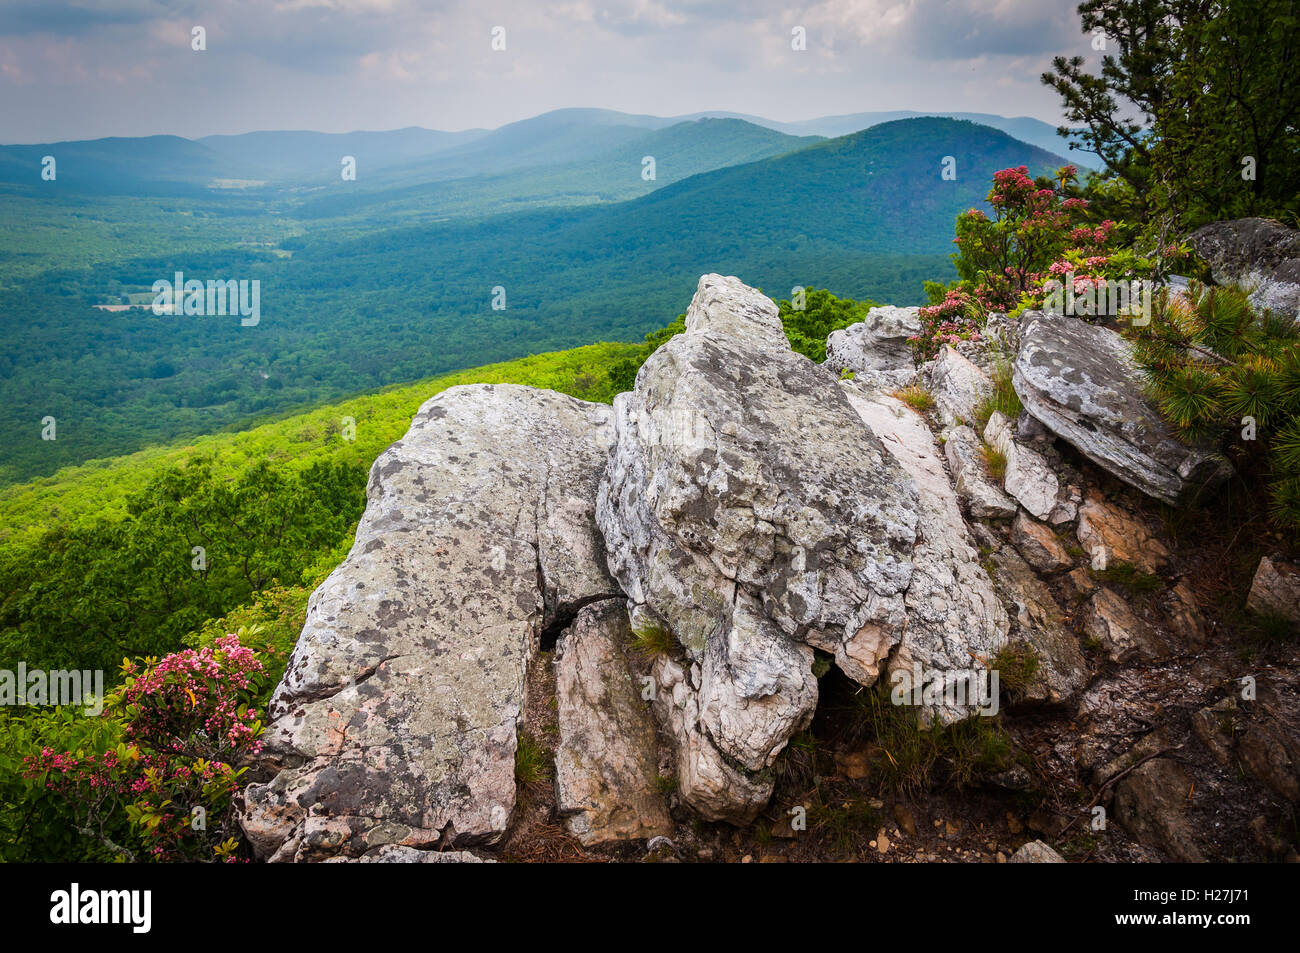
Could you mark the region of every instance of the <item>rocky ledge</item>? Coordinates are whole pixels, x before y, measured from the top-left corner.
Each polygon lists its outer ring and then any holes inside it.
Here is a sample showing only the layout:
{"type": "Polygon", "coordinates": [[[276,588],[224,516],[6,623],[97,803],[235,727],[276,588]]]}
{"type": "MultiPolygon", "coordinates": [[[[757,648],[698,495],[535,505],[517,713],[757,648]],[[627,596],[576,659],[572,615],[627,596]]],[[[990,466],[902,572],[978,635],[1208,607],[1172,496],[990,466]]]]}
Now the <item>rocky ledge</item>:
{"type": "MultiPolygon", "coordinates": [[[[1213,856],[1218,849],[1192,834],[1176,791],[1192,769],[1171,753],[1199,742],[1223,792],[1235,764],[1280,807],[1299,793],[1291,683],[1266,686],[1267,704],[1234,699],[1230,656],[1206,662],[1210,626],[1147,500],[1175,503],[1228,477],[1224,459],[1174,439],[1149,403],[1120,336],[1078,320],[1031,313],[1004,324],[1024,414],[976,420],[991,387],[991,355],[965,344],[916,369],[904,341],[915,323],[915,309],[874,309],[863,324],[832,335],[825,366],[790,350],[774,303],[736,278],[705,274],[687,312],[685,331],[658,348],[611,407],[513,385],[455,387],[426,402],[406,435],[373,464],[365,514],[348,557],[312,596],[305,626],[271,706],[264,750],[244,796],[240,821],[262,860],[474,861],[508,841],[526,811],[516,777],[517,753],[540,746],[554,768],[539,814],[556,819],[576,849],[644,842],[675,857],[695,818],[743,827],[788,807],[773,802],[790,741],[813,723],[831,669],[841,692],[926,682],[900,698],[931,731],[982,715],[999,703],[979,690],[1009,657],[1034,660],[1002,697],[1066,728],[1038,733],[1045,748],[995,781],[1012,789],[1048,785],[1048,774],[1098,789],[1128,837],[1116,858],[1213,856]],[[1153,684],[1178,682],[1187,700],[1185,717],[1150,737],[1136,726],[1158,717],[1153,684]],[[923,415],[889,390],[918,380],[932,391],[935,411],[923,415]],[[1159,587],[1150,597],[1119,584],[1135,574],[1159,587]]],[[[1251,601],[1276,615],[1294,607],[1300,572],[1280,557],[1264,561],[1251,601]]],[[[834,752],[841,776],[861,779],[883,753],[870,747],[834,752]]],[[[1057,862],[1060,854],[1026,834],[1001,854],[1017,862],[1057,862]]],[[[920,837],[908,806],[871,845],[920,837]]],[[[1058,847],[1072,820],[1040,810],[1034,831],[1058,847]]]]}

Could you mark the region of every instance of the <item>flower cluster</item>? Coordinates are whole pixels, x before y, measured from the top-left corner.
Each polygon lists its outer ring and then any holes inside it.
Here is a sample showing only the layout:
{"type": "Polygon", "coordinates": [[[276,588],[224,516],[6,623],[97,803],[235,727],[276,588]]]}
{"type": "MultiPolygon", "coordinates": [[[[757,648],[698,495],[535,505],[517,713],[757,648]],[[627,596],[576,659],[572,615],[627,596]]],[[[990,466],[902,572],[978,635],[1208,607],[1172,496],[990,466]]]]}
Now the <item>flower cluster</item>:
{"type": "Polygon", "coordinates": [[[199,649],[187,649],[157,660],[125,661],[122,668],[125,680],[117,692],[105,699],[105,716],[117,719],[120,743],[101,752],[60,752],[48,747],[25,759],[24,774],[73,802],[100,822],[119,806],[140,838],[143,857],[157,860],[214,858],[225,861],[235,860],[236,840],[218,840],[227,825],[221,818],[229,813],[230,798],[246,768],[235,766],[260,752],[262,725],[250,707],[265,669],[255,652],[230,633],[199,649]],[[213,834],[208,835],[207,817],[213,817],[213,834]]]}
{"type": "Polygon", "coordinates": [[[953,289],[948,291],[943,301],[935,305],[920,308],[917,313],[923,327],[921,333],[908,338],[918,362],[932,359],[943,345],[980,339],[979,317],[984,309],[983,303],[964,290],[953,289]]]}
{"type": "Polygon", "coordinates": [[[201,649],[188,649],[169,655],[135,677],[136,663],[127,663],[124,669],[129,676],[123,692],[124,701],[140,710],[126,728],[127,738],[149,738],[163,750],[189,751],[194,734],[201,734],[214,750],[249,748],[254,755],[261,749],[255,738],[256,715],[240,702],[254,687],[254,677],[264,671],[253,650],[242,645],[232,633],[201,649]]]}
{"type": "Polygon", "coordinates": [[[1089,203],[1078,196],[1065,197],[1066,190],[1076,179],[1077,169],[1066,165],[1056,173],[1060,188],[1045,186],[1031,179],[1025,166],[996,171],[987,201],[994,213],[992,219],[980,210],[972,209],[957,218],[954,261],[966,288],[987,310],[1009,310],[1014,308],[1023,294],[1039,286],[1053,263],[1059,261],[1070,246],[1081,248],[1090,256],[1102,255],[1115,225],[1110,221],[1094,227],[1083,222],[1089,203]]]}

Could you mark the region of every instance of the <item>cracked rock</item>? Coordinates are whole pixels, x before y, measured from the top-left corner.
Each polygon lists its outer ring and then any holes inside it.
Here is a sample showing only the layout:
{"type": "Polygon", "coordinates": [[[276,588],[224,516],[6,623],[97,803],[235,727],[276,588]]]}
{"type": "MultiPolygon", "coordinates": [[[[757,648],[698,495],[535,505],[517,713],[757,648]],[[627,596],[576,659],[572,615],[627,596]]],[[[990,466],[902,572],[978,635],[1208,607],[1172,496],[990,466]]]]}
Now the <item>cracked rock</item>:
{"type": "Polygon", "coordinates": [[[380,455],[371,469],[367,506],[347,558],[312,595],[303,630],[271,703],[260,772],[274,777],[247,787],[241,821],[258,857],[281,861],[357,856],[387,844],[416,848],[495,842],[505,830],[515,805],[514,760],[526,670],[542,631],[561,611],[572,611],[590,600],[617,596],[592,519],[597,481],[613,437],[610,408],[546,391],[510,385],[476,385],[449,389],[424,403],[406,435],[380,455]]]}

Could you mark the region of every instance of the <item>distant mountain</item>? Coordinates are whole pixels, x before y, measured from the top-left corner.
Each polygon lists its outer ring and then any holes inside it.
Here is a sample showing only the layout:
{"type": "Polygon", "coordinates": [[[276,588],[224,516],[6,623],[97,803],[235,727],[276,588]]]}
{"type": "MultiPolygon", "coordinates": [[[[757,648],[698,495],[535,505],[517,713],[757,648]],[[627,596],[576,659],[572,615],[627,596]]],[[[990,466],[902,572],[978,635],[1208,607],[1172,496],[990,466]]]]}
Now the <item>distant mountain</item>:
{"type": "Polygon", "coordinates": [[[524,168],[547,167],[588,160],[645,136],[647,132],[676,124],[676,120],[596,109],[560,109],[499,127],[474,140],[389,170],[382,180],[383,185],[435,181],[474,176],[493,175],[524,168]]]}
{"type": "MultiPolygon", "coordinates": [[[[371,179],[368,188],[351,188],[351,183],[330,188],[327,195],[303,203],[295,213],[309,219],[340,216],[361,216],[393,223],[518,210],[542,206],[576,206],[634,198],[696,174],[791,152],[821,140],[817,136],[796,137],[736,119],[703,119],[650,129],[638,128],[634,136],[624,134],[630,126],[609,124],[617,144],[577,161],[558,163],[550,160],[570,150],[568,131],[557,136],[565,145],[543,157],[533,152],[537,164],[502,172],[394,187],[390,175],[371,179]],[[652,180],[645,177],[647,156],[654,160],[652,180]]],[[[509,149],[508,140],[497,140],[497,148],[509,149]]]]}
{"type": "Polygon", "coordinates": [[[0,182],[39,186],[56,192],[69,191],[111,194],[166,194],[191,192],[196,186],[224,179],[237,180],[252,176],[256,172],[244,162],[233,162],[201,143],[175,136],[160,135],[140,138],[112,138],[30,145],[0,146],[0,182]],[[52,182],[42,181],[42,159],[48,155],[54,157],[56,177],[52,182]]]}
{"type": "MultiPolygon", "coordinates": [[[[543,204],[580,204],[632,197],[692,174],[793,149],[815,137],[839,137],[891,121],[935,115],[913,111],[869,112],[782,123],[764,117],[714,111],[671,118],[598,109],[559,109],[490,130],[441,131],[415,127],[379,132],[324,133],[308,131],[262,131],[189,140],[173,136],[120,138],[0,147],[0,184],[39,184],[41,157],[54,154],[58,165],[57,191],[160,195],[257,188],[309,193],[337,185],[353,193],[393,190],[468,179],[447,190],[426,190],[434,205],[457,214],[475,213],[471,205],[485,196],[498,208],[507,210],[543,204]],[[672,157],[651,184],[620,187],[621,163],[639,149],[645,155],[672,157]],[[338,173],[343,155],[356,157],[357,179],[344,185],[338,173]],[[702,135],[690,128],[701,120],[728,121],[734,125],[702,135]],[[761,140],[736,122],[792,137],[784,140],[761,140]],[[489,182],[489,178],[526,172],[535,181],[489,182]],[[684,127],[665,140],[654,137],[675,127],[684,127]],[[751,148],[742,141],[745,135],[754,140],[751,148]]],[[[990,126],[1081,166],[1092,167],[1093,157],[1071,151],[1051,125],[1028,117],[1009,118],[983,113],[942,114],[990,126]]]]}
{"type": "Polygon", "coordinates": [[[998,129],[1048,152],[1062,157],[1083,168],[1100,168],[1099,160],[1091,154],[1070,150],[1068,140],[1058,135],[1054,125],[1029,117],[1010,118],[994,114],[961,112],[924,112],[912,110],[896,110],[829,116],[794,122],[781,122],[744,114],[721,112],[705,112],[682,118],[713,116],[735,118],[793,135],[818,135],[828,137],[839,137],[867,129],[879,124],[909,118],[933,117],[966,120],[998,129]]]}
{"type": "Polygon", "coordinates": [[[234,162],[256,168],[272,179],[281,180],[317,177],[338,179],[342,156],[353,155],[362,174],[396,165],[466,144],[489,134],[484,128],[448,133],[414,126],[391,131],[332,134],[308,131],[261,131],[235,135],[218,135],[200,138],[197,142],[234,162]]]}

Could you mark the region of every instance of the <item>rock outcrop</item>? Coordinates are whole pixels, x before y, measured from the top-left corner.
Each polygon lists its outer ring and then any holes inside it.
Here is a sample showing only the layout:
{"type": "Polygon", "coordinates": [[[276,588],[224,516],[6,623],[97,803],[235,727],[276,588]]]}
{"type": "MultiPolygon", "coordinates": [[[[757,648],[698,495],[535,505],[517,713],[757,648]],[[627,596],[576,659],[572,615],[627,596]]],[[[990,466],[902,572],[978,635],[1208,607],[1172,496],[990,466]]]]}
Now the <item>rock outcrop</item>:
{"type": "Polygon", "coordinates": [[[969,716],[981,705],[953,701],[972,698],[977,669],[988,667],[988,662],[1005,643],[1010,622],[985,570],[981,566],[933,436],[919,415],[896,399],[882,395],[864,396],[848,383],[850,402],[888,451],[915,480],[919,493],[921,534],[913,550],[913,575],[905,597],[907,624],[888,666],[892,685],[906,676],[909,684],[916,682],[911,672],[944,673],[944,685],[954,688],[954,694],[922,709],[922,718],[947,723],[969,716]],[[956,693],[956,682],[967,681],[967,687],[956,693]]]}
{"type": "Polygon", "coordinates": [[[863,321],[846,328],[832,332],[827,340],[825,366],[837,373],[844,371],[863,373],[905,370],[910,372],[913,362],[909,338],[919,333],[921,329],[917,307],[871,307],[863,321]]]}
{"type": "MultiPolygon", "coordinates": [[[[989,320],[999,344],[968,340],[913,368],[916,309],[873,308],[862,323],[831,335],[822,367],[791,350],[774,303],[736,278],[704,275],[687,312],[684,331],[656,349],[612,407],[509,384],[452,388],[423,404],[407,435],[375,461],[353,550],[312,596],[302,634],[271,702],[264,749],[240,804],[240,820],[259,860],[378,863],[466,863],[547,854],[634,856],[626,841],[647,840],[646,859],[670,861],[730,854],[697,819],[747,825],[770,807],[779,776],[783,793],[834,762],[835,784],[865,782],[854,798],[875,811],[884,801],[863,797],[890,752],[849,715],[817,718],[813,740],[831,742],[820,760],[803,741],[778,765],[794,735],[813,726],[819,698],[884,682],[930,728],[991,711],[988,688],[1001,687],[1000,701],[1053,725],[1034,737],[1034,767],[1000,764],[981,775],[987,796],[1049,783],[1056,790],[1032,816],[1007,812],[1010,844],[981,829],[977,851],[1015,862],[1061,862],[1044,840],[1023,844],[1025,827],[1060,845],[1070,821],[1048,807],[1081,771],[1131,838],[1108,838],[1102,850],[1126,859],[1202,859],[1215,849],[1187,789],[1219,795],[1252,783],[1276,803],[1300,801],[1300,744],[1287,693],[1211,703],[1238,674],[1218,634],[1224,620],[1203,615],[1204,578],[1149,514],[1153,508],[1095,466],[1153,499],[1179,502],[1227,475],[1223,458],[1180,443],[1158,417],[1118,334],[1069,318],[1037,314],[989,320]],[[554,794],[530,780],[523,812],[516,809],[515,757],[521,728],[555,748],[554,794]],[[991,415],[982,435],[972,427],[1008,348],[1024,413],[991,415]],[[887,393],[893,384],[917,380],[935,400],[920,411],[887,393]],[[1196,699],[1192,705],[1162,706],[1172,690],[1196,699]],[[1169,756],[1191,740],[1199,757],[1169,756]]],[[[1281,556],[1261,561],[1247,607],[1298,620],[1300,571],[1281,556]]],[[[896,829],[876,828],[873,849],[894,856],[929,833],[899,801],[896,829]]],[[[1261,813],[1250,828],[1272,857],[1288,852],[1261,813]]],[[[766,829],[784,845],[800,828],[783,820],[766,829]]],[[[960,837],[961,825],[934,821],[940,839],[960,837]]],[[[1019,717],[997,727],[1017,736],[1019,717]]]]}
{"type": "Polygon", "coordinates": [[[1127,343],[1116,332],[1067,316],[1030,312],[1022,316],[1021,346],[1014,365],[1013,385],[1028,413],[1099,466],[1148,495],[1172,504],[1217,486],[1231,474],[1223,455],[1188,446],[1178,439],[1142,390],[1142,373],[1133,360],[1127,343]]]}
{"type": "Polygon", "coordinates": [[[618,595],[592,518],[597,484],[613,437],[610,409],[550,392],[509,385],[480,385],[447,390],[423,404],[406,436],[383,453],[372,466],[367,506],[348,557],[311,596],[305,627],[271,702],[262,763],[275,777],[247,788],[241,823],[260,858],[309,861],[335,855],[357,856],[384,845],[419,847],[492,843],[504,833],[515,804],[514,760],[526,669],[544,628],[591,601],[618,595]]]}
{"type": "Polygon", "coordinates": [[[1187,863],[1203,863],[1205,859],[1186,816],[1186,805],[1194,784],[1180,763],[1168,758],[1156,758],[1140,764],[1117,784],[1114,799],[1115,819],[1142,843],[1165,850],[1175,860],[1187,863]]]}
{"type": "Polygon", "coordinates": [[[1218,222],[1201,227],[1188,237],[1188,243],[1197,254],[1209,264],[1215,283],[1239,285],[1249,293],[1252,306],[1259,310],[1266,309],[1300,320],[1300,232],[1286,227],[1274,220],[1261,218],[1247,218],[1238,220],[1218,222]]]}
{"type": "Polygon", "coordinates": [[[719,813],[694,787],[695,778],[731,774],[738,799],[729,816],[748,817],[762,805],[741,794],[764,786],[752,777],[770,765],[791,734],[810,721],[817,698],[811,645],[833,652],[842,668],[863,682],[873,681],[901,630],[918,515],[915,484],[856,415],[832,374],[790,349],[773,302],[733,278],[704,276],[686,315],[686,330],[655,351],[638,374],[635,390],[614,400],[615,444],[597,499],[596,518],[608,546],[610,569],[631,601],[635,624],[667,625],[699,674],[689,682],[693,717],[680,718],[679,777],[683,797],[710,816],[719,813]]]}
{"type": "Polygon", "coordinates": [[[1014,520],[1011,527],[1011,542],[1026,562],[1041,573],[1050,574],[1073,567],[1073,560],[1052,530],[1021,512],[1014,520]]]}

